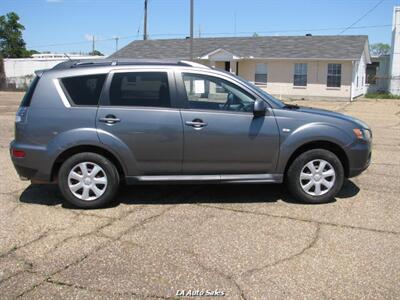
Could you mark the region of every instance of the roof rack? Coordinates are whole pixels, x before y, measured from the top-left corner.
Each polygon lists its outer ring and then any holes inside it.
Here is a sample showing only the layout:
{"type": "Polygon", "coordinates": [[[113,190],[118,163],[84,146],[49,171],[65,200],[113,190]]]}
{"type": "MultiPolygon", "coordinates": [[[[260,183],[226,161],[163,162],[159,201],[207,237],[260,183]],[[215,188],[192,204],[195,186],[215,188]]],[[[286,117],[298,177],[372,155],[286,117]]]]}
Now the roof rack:
{"type": "Polygon", "coordinates": [[[202,64],[190,61],[182,60],[177,64],[188,66],[200,68],[204,68],[208,69],[211,68],[207,66],[202,64]]]}
{"type": "Polygon", "coordinates": [[[198,63],[182,60],[159,60],[137,59],[95,59],[93,60],[71,60],[60,63],[53,67],[53,69],[63,69],[85,67],[93,67],[110,66],[147,65],[153,65],[176,66],[183,66],[203,68],[210,68],[206,66],[198,63]]]}

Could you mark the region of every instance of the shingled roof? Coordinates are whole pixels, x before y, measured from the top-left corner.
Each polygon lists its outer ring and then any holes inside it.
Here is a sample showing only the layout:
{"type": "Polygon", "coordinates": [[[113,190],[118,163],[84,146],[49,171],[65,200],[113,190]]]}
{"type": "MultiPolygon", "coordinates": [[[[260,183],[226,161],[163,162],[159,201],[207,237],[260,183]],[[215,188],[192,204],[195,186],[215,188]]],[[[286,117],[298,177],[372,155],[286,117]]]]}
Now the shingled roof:
{"type": "MultiPolygon", "coordinates": [[[[359,60],[368,40],[368,36],[364,35],[339,35],[337,36],[278,36],[244,37],[204,38],[195,38],[193,50],[194,58],[200,58],[215,50],[222,49],[227,51],[241,58],[256,58],[275,59],[279,58],[288,59],[330,59],[359,60]]],[[[160,40],[137,40],[130,43],[115,53],[110,56],[110,58],[132,58],[155,59],[189,59],[190,43],[189,39],[162,39],[160,40]]]]}

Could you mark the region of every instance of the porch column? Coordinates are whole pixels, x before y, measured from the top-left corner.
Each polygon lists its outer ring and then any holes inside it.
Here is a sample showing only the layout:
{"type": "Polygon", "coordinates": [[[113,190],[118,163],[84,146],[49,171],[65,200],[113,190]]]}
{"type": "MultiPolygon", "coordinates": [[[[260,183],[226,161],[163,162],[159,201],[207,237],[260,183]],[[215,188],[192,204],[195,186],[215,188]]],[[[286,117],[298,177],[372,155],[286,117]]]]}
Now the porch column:
{"type": "Polygon", "coordinates": [[[230,72],[234,74],[237,74],[237,64],[236,66],[237,61],[235,60],[230,60],[230,72]]]}

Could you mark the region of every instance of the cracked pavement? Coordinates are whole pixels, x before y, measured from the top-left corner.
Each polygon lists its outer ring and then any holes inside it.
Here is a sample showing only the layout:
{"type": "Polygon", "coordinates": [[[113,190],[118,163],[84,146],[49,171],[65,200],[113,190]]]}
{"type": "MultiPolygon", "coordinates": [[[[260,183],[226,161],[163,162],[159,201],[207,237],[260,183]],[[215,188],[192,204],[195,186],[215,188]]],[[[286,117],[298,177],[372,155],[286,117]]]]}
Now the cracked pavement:
{"type": "Polygon", "coordinates": [[[265,299],[298,298],[321,299],[329,298],[346,299],[400,299],[400,200],[400,100],[359,100],[353,103],[339,102],[298,101],[301,104],[335,110],[363,119],[372,127],[374,136],[372,165],[364,174],[348,181],[334,202],[322,205],[301,205],[287,193],[283,185],[193,185],[135,186],[122,188],[116,205],[105,209],[91,210],[75,209],[63,203],[56,185],[33,185],[19,180],[9,158],[8,145],[13,135],[14,113],[23,94],[0,92],[0,294],[2,299],[24,298],[28,299],[53,298],[84,299],[174,299],[178,290],[220,290],[230,299],[265,299]]]}

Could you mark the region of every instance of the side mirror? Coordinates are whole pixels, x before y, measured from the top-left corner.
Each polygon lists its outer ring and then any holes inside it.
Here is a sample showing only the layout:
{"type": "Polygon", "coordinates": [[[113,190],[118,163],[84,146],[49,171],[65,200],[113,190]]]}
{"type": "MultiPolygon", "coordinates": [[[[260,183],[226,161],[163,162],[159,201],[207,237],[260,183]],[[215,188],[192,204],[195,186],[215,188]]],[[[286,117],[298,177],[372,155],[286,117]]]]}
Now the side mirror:
{"type": "Polygon", "coordinates": [[[258,99],[257,99],[254,104],[253,113],[255,117],[260,117],[265,116],[267,109],[267,105],[265,101],[258,99]]]}

